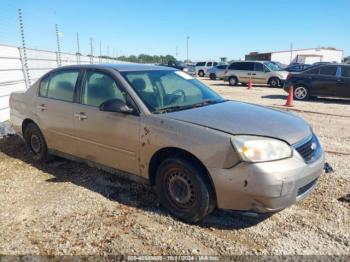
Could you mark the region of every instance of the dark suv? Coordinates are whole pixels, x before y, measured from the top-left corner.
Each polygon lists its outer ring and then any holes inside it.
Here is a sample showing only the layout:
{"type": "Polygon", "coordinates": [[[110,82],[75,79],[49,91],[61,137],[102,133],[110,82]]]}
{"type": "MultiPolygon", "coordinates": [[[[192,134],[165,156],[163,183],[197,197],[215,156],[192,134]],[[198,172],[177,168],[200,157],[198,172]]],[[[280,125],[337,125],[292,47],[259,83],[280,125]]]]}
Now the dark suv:
{"type": "Polygon", "coordinates": [[[335,97],[350,98],[350,65],[340,64],[333,64],[329,65],[314,66],[302,72],[290,74],[287,78],[287,80],[284,85],[284,90],[288,93],[290,89],[291,83],[293,83],[294,89],[294,95],[295,99],[300,100],[306,100],[310,98],[310,96],[318,96],[335,97]]]}

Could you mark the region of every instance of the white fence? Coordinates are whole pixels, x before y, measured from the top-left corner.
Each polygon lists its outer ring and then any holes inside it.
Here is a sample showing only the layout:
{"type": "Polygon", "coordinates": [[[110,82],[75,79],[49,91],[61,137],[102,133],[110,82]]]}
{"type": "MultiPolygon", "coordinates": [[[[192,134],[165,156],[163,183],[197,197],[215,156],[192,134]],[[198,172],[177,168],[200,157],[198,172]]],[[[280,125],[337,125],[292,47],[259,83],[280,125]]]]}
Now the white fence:
{"type": "MultiPolygon", "coordinates": [[[[58,53],[48,51],[32,49],[26,49],[26,56],[27,60],[25,60],[22,49],[17,47],[2,45],[0,45],[0,123],[9,119],[9,97],[11,92],[20,91],[25,90],[45,73],[59,66],[59,58],[58,53]],[[25,70],[25,62],[27,62],[27,70],[25,70]]],[[[64,53],[60,53],[61,61],[61,65],[83,64],[104,63],[126,63],[126,62],[110,59],[72,54],[64,53]]]]}

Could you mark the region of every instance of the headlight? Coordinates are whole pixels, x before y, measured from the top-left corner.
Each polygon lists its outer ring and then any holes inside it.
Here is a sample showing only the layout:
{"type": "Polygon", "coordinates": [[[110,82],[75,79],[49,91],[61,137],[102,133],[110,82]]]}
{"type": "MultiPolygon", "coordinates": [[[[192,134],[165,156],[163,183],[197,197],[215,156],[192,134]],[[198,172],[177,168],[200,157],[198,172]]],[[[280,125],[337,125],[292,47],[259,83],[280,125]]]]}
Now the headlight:
{"type": "Polygon", "coordinates": [[[282,141],[275,139],[265,137],[242,135],[234,136],[230,139],[233,145],[241,156],[243,161],[252,162],[262,162],[282,159],[287,158],[292,156],[292,148],[286,143],[282,141]]]}

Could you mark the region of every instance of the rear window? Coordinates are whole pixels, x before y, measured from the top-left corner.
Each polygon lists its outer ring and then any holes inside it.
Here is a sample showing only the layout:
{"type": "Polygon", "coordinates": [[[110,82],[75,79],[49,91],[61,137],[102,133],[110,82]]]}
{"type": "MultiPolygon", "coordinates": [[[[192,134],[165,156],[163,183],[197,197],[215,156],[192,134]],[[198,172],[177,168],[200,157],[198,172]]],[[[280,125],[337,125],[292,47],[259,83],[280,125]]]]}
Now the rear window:
{"type": "Polygon", "coordinates": [[[350,78],[350,67],[348,67],[344,66],[343,68],[342,66],[341,73],[342,77],[346,77],[350,78]]]}
{"type": "Polygon", "coordinates": [[[226,69],[227,65],[220,65],[216,67],[219,69],[226,69]]]}
{"type": "Polygon", "coordinates": [[[216,62],[215,61],[213,65],[216,66],[219,64],[216,62]]]}
{"type": "Polygon", "coordinates": [[[195,65],[198,66],[205,66],[205,62],[199,62],[195,65]]]}
{"type": "Polygon", "coordinates": [[[47,97],[55,99],[69,102],[73,102],[74,98],[74,92],[79,73],[78,71],[66,71],[64,72],[60,72],[56,73],[50,77],[50,80],[48,88],[47,97]]]}
{"type": "Polygon", "coordinates": [[[337,66],[323,66],[325,67],[321,67],[320,70],[320,74],[322,75],[331,76],[335,76],[337,71],[337,66]]]}
{"type": "Polygon", "coordinates": [[[304,72],[307,74],[319,74],[319,72],[320,68],[318,66],[317,68],[307,70],[307,71],[304,72]]]}
{"type": "Polygon", "coordinates": [[[207,65],[208,66],[212,66],[212,62],[208,62],[207,65]]]}

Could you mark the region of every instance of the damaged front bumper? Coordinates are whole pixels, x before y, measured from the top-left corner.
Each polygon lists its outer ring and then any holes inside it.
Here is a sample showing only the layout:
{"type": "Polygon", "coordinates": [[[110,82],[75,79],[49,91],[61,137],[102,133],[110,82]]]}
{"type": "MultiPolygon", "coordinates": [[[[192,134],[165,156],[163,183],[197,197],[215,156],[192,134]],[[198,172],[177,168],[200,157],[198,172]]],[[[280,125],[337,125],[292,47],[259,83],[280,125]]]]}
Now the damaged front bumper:
{"type": "Polygon", "coordinates": [[[243,162],[230,169],[221,169],[215,168],[209,169],[215,188],[217,200],[218,208],[234,210],[249,211],[260,213],[275,212],[279,211],[301,200],[311,193],[316,184],[317,180],[323,171],[324,165],[324,154],[322,150],[316,160],[307,164],[294,148],[294,153],[292,158],[282,160],[260,163],[251,163],[243,162]]]}

